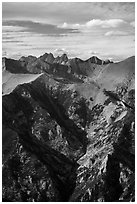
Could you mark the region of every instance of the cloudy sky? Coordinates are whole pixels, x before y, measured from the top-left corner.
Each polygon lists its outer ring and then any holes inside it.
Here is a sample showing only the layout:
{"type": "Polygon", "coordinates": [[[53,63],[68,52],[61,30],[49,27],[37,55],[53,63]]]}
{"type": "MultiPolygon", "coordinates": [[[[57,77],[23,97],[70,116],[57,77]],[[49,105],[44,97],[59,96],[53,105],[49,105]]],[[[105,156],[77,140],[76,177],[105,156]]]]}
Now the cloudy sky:
{"type": "Polygon", "coordinates": [[[115,61],[124,59],[135,54],[135,6],[133,2],[129,3],[130,2],[105,2],[74,2],[40,2],[42,3],[34,2],[18,2],[14,3],[8,2],[2,2],[2,45],[3,56],[10,57],[17,59],[24,55],[32,55],[39,56],[47,52],[52,52],[55,56],[60,55],[63,53],[67,53],[69,57],[78,57],[85,59],[95,55],[103,59],[109,58],[115,61]]]}

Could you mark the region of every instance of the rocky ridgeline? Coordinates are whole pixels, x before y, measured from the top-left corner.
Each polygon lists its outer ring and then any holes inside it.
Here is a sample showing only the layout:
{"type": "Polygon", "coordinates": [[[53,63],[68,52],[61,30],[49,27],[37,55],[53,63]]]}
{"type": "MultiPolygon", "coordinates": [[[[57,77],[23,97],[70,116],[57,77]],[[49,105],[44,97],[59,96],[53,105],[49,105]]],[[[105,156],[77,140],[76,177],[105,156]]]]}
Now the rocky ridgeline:
{"type": "Polygon", "coordinates": [[[14,90],[2,97],[2,112],[3,132],[2,136],[3,150],[3,171],[2,175],[3,201],[8,202],[57,202],[61,201],[68,202],[109,202],[120,201],[122,202],[135,200],[135,177],[134,173],[135,167],[135,116],[134,112],[135,108],[134,67],[134,57],[119,63],[105,63],[96,57],[83,61],[77,58],[71,60],[65,55],[56,58],[51,54],[45,54],[38,58],[31,56],[23,57],[19,60],[3,59],[3,70],[9,71],[18,77],[17,73],[39,73],[44,72],[41,76],[29,83],[18,84],[14,90]],[[104,82],[104,76],[106,77],[104,82]]]}
{"type": "Polygon", "coordinates": [[[90,58],[85,61],[81,60],[82,59],[76,58],[68,59],[67,55],[65,54],[59,57],[59,56],[55,58],[52,53],[45,53],[45,54],[39,57],[38,58],[30,55],[31,56],[26,57],[22,57],[18,60],[3,58],[3,68],[5,67],[6,69],[12,73],[36,73],[47,72],[51,74],[61,72],[60,74],[64,72],[67,74],[82,74],[87,75],[87,70],[85,69],[90,69],[90,65],[94,64],[99,65],[105,65],[113,62],[109,61],[111,60],[107,60],[105,61],[100,59],[94,56],[90,58]],[[83,69],[82,67],[84,66],[85,68],[83,69]]]}

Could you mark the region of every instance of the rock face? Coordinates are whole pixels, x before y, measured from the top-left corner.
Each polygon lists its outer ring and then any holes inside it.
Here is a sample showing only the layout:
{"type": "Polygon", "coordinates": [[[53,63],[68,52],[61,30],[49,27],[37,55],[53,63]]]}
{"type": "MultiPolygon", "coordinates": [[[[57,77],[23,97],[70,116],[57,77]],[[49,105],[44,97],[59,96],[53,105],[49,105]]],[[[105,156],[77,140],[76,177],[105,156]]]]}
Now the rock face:
{"type": "Polygon", "coordinates": [[[110,63],[110,61],[103,61],[94,56],[85,61],[78,58],[70,59],[65,54],[56,58],[51,54],[46,53],[38,58],[33,56],[23,57],[19,60],[3,59],[3,87],[2,110],[2,139],[3,171],[2,175],[3,201],[6,202],[105,202],[123,202],[135,200],[135,177],[134,173],[135,169],[135,91],[134,82],[135,76],[134,65],[134,56],[118,63],[110,63]],[[12,74],[12,90],[10,79],[12,74]],[[30,80],[28,81],[28,76],[29,74],[30,80]]]}
{"type": "Polygon", "coordinates": [[[82,60],[78,58],[68,59],[67,55],[65,54],[59,57],[59,56],[55,58],[52,53],[45,53],[45,54],[37,58],[34,56],[22,57],[18,60],[3,58],[3,68],[5,67],[6,70],[12,73],[35,73],[47,72],[51,74],[56,73],[60,70],[64,69],[64,70],[66,74],[71,73],[71,75],[74,74],[80,74],[87,75],[88,70],[90,70],[91,72],[92,66],[96,65],[100,65],[112,63],[108,60],[104,61],[94,56],[85,61],[82,60]]]}
{"type": "Polygon", "coordinates": [[[18,60],[4,58],[2,60],[2,65],[3,69],[8,71],[12,73],[28,73],[28,71],[22,66],[18,60]]]}

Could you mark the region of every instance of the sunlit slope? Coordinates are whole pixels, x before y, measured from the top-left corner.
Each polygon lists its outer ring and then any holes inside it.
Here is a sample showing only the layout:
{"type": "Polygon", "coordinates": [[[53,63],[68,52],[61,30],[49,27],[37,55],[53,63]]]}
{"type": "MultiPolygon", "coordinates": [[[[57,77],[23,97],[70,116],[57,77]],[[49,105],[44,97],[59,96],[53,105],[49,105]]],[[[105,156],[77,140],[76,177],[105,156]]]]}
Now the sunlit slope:
{"type": "Polygon", "coordinates": [[[75,84],[74,86],[70,85],[70,89],[72,89],[72,88],[77,91],[85,98],[90,101],[91,105],[99,104],[103,104],[106,98],[106,97],[103,92],[104,89],[109,90],[116,92],[117,92],[120,87],[129,91],[132,89],[135,89],[135,57],[131,57],[123,61],[116,63],[111,63],[107,65],[97,65],[93,72],[86,77],[84,81],[84,83],[75,84]]]}
{"type": "Polygon", "coordinates": [[[2,89],[3,95],[5,95],[11,93],[16,87],[17,86],[21,84],[28,83],[32,82],[33,81],[38,78],[38,77],[42,75],[43,74],[16,74],[8,73],[10,72],[4,70],[2,74],[2,89]]]}
{"type": "Polygon", "coordinates": [[[101,86],[99,87],[105,88],[111,90],[109,89],[114,89],[117,85],[122,83],[128,86],[131,85],[133,78],[134,80],[135,70],[135,57],[131,57],[125,60],[120,62],[107,65],[99,74],[96,78],[96,82],[101,86]]]}

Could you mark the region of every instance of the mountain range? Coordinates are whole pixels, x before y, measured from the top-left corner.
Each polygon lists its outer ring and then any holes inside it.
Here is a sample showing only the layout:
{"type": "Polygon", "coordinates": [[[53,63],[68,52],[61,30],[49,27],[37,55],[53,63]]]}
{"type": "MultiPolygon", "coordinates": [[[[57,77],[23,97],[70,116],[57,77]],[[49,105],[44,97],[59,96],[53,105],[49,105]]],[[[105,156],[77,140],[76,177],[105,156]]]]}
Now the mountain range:
{"type": "Polygon", "coordinates": [[[93,56],[85,61],[78,58],[69,59],[66,54],[56,57],[51,53],[46,53],[39,57],[32,56],[22,57],[18,60],[3,58],[2,61],[2,124],[2,149],[3,163],[2,172],[3,202],[118,202],[135,201],[135,104],[135,57],[133,56],[119,62],[113,62],[109,60],[102,60],[95,56],[93,56]]]}

